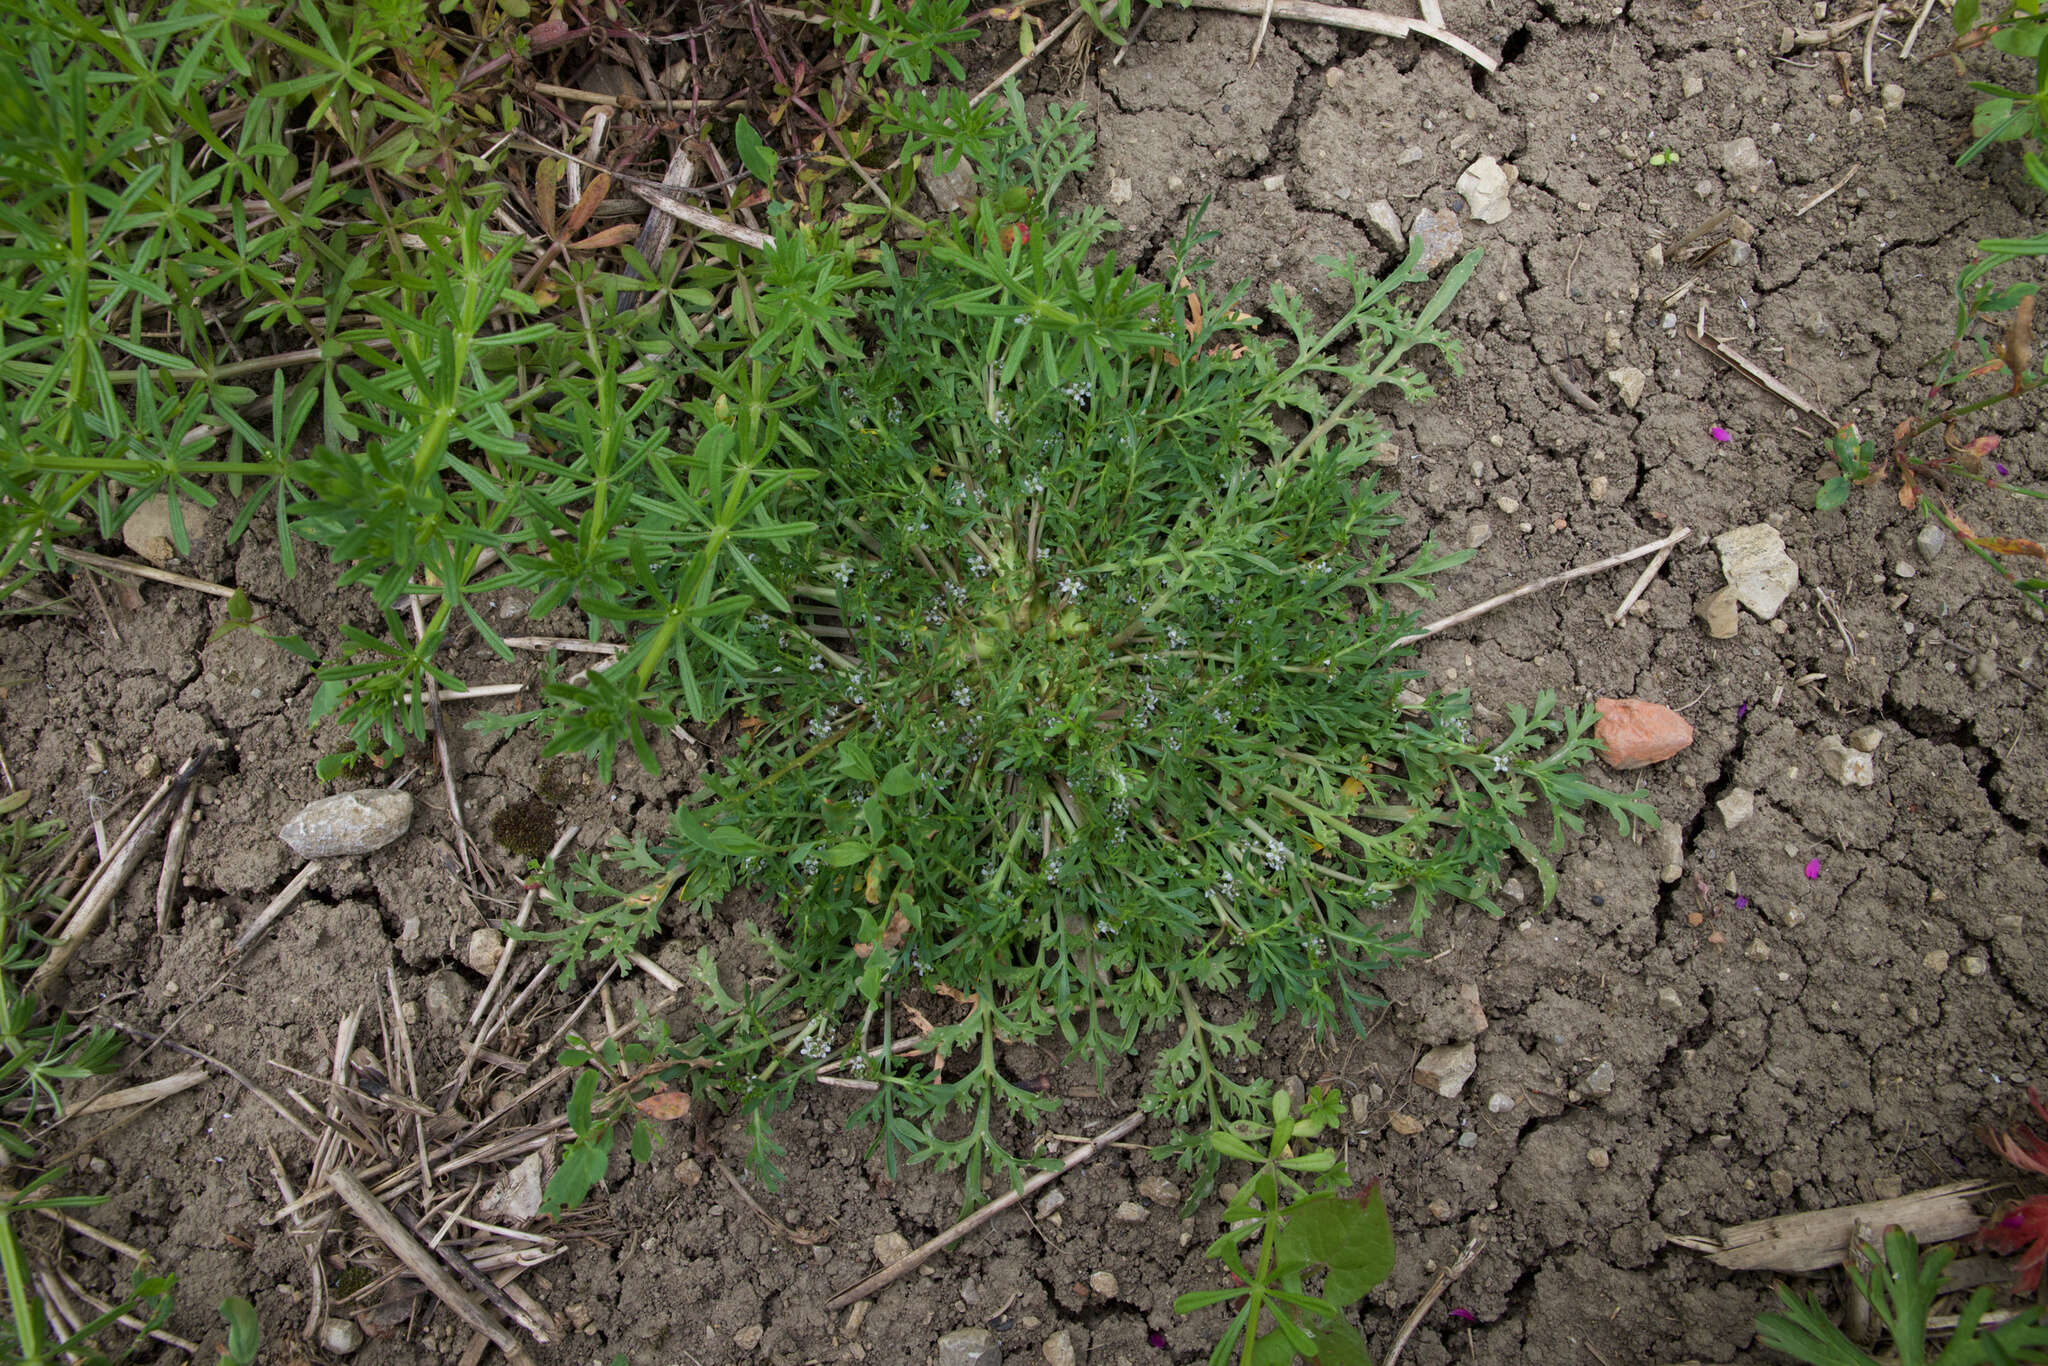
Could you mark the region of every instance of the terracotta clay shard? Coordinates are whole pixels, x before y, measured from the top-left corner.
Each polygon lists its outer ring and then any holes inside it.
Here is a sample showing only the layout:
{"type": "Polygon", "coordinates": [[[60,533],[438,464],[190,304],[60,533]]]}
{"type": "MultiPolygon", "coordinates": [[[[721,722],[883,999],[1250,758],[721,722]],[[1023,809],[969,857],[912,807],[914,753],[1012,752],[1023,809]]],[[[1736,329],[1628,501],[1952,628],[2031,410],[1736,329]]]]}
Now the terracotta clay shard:
{"type": "Polygon", "coordinates": [[[1637,699],[1596,698],[1594,704],[1601,717],[1593,733],[1605,746],[1601,758],[1615,770],[1629,770],[1644,767],[1671,758],[1692,743],[1693,729],[1684,717],[1667,707],[1637,699]]]}

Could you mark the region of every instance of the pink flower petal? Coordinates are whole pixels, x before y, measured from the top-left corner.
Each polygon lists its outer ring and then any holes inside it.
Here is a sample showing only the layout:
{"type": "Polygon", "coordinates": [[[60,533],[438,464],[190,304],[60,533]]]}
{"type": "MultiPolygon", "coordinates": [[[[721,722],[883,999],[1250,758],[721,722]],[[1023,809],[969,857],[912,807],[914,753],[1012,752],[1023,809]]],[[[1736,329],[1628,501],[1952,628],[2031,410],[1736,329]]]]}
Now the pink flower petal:
{"type": "Polygon", "coordinates": [[[1806,878],[1810,880],[1817,880],[1821,874],[1822,864],[1820,858],[1813,858],[1805,866],[1804,872],[1806,878]]]}
{"type": "Polygon", "coordinates": [[[1710,426],[1709,434],[1715,442],[1726,443],[1732,441],[1732,435],[1728,429],[1718,425],[1710,426]]]}

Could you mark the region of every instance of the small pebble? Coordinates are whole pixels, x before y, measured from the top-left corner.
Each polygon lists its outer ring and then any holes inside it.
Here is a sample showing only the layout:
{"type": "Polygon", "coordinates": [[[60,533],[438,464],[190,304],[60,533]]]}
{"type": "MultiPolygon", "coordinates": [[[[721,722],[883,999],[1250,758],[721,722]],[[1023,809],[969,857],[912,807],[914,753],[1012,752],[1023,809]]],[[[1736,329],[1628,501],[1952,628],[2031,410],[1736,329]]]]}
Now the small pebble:
{"type": "Polygon", "coordinates": [[[1948,536],[1945,528],[1937,523],[1930,522],[1923,526],[1915,539],[1916,550],[1923,559],[1931,563],[1939,556],[1945,547],[1948,536]]]}
{"type": "Polygon", "coordinates": [[[1118,1279],[1113,1273],[1106,1271],[1097,1271],[1089,1277],[1089,1287],[1094,1294],[1107,1298],[1116,1298],[1120,1289],[1118,1279]]]}
{"type": "Polygon", "coordinates": [[[1492,526],[1483,519],[1472,523],[1468,528],[1466,540],[1469,547],[1476,549],[1485,545],[1492,535],[1492,526]]]}
{"type": "Polygon", "coordinates": [[[992,1331],[984,1327],[959,1329],[940,1338],[938,1342],[938,1366],[1001,1366],[1002,1354],[1000,1343],[992,1331]]]}
{"type": "Polygon", "coordinates": [[[1961,969],[1964,974],[1971,977],[1977,977],[1985,975],[1988,970],[1987,960],[1979,956],[1972,955],[1963,957],[1960,964],[1961,969]]]}
{"type": "Polygon", "coordinates": [[[1668,986],[1658,988],[1657,999],[1659,1007],[1668,1013],[1675,1014],[1681,1013],[1684,1007],[1681,999],[1675,988],[1668,986]]]}
{"type": "Polygon", "coordinates": [[[1945,950],[1932,950],[1923,957],[1923,965],[1931,971],[1938,974],[1946,971],[1950,961],[1950,956],[1945,950]]]}
{"type": "Polygon", "coordinates": [[[153,780],[160,774],[162,766],[160,757],[151,751],[146,751],[135,760],[134,769],[138,777],[145,780],[153,780]]]}
{"type": "Polygon", "coordinates": [[[1466,1130],[1458,1137],[1457,1144],[1459,1148],[1468,1150],[1476,1147],[1479,1140],[1476,1132],[1472,1130],[1466,1130]]]}
{"type": "Polygon", "coordinates": [[[1423,1121],[1404,1112],[1393,1112],[1388,1119],[1389,1127],[1402,1136],[1411,1136],[1421,1133],[1425,1127],[1423,1121]]]}
{"type": "Polygon", "coordinates": [[[1590,1147],[1586,1153],[1586,1158],[1590,1166],[1597,1170],[1605,1170],[1609,1168],[1611,1159],[1607,1149],[1600,1147],[1590,1147]]]}
{"type": "Polygon", "coordinates": [[[1147,1176],[1140,1180],[1137,1186],[1137,1191],[1140,1196],[1157,1204],[1168,1205],[1177,1204],[1180,1198],[1178,1188],[1170,1181],[1155,1173],[1147,1176]]]}
{"type": "Polygon", "coordinates": [[[1603,1061],[1580,1084],[1586,1094],[1598,1097],[1611,1094],[1615,1083],[1616,1071],[1611,1062],[1603,1061]]]}
{"type": "Polygon", "coordinates": [[[485,926],[472,931],[466,946],[465,962],[474,971],[487,978],[494,972],[505,951],[504,937],[496,928],[485,926]]]}
{"type": "Polygon", "coordinates": [[[1061,1190],[1055,1186],[1040,1197],[1035,1207],[1037,1217],[1044,1218],[1050,1216],[1067,1202],[1067,1198],[1061,1190]]]}
{"type": "Polygon", "coordinates": [[[874,1236],[872,1249],[877,1262],[884,1267],[891,1266],[907,1257],[912,1249],[906,1237],[899,1232],[891,1231],[874,1236]]]}
{"type": "Polygon", "coordinates": [[[281,828],[279,835],[302,859],[355,856],[378,849],[403,836],[410,827],[414,800],[408,792],[372,789],[333,796],[312,802],[298,812],[281,828]]]}
{"type": "Polygon", "coordinates": [[[1114,1219],[1119,1222],[1130,1223],[1144,1222],[1147,1217],[1147,1210],[1143,1205],[1133,1201],[1120,1202],[1114,1213],[1114,1219]]]}
{"type": "Polygon", "coordinates": [[[1428,1211],[1432,1217],[1439,1221],[1445,1221],[1452,1217],[1453,1210],[1448,1202],[1439,1197],[1429,1201],[1427,1207],[1428,1211]]]}
{"type": "Polygon", "coordinates": [[[758,1347],[766,1334],[763,1325],[757,1323],[744,1326],[734,1336],[734,1344],[744,1351],[751,1351],[758,1347]]]}
{"type": "Polygon", "coordinates": [[[327,1319],[322,1323],[319,1336],[322,1349],[333,1355],[343,1356],[352,1354],[363,1345],[364,1335],[360,1327],[352,1320],[336,1317],[327,1319]]]}
{"type": "Polygon", "coordinates": [[[1488,1108],[1491,1113],[1499,1114],[1508,1112],[1513,1109],[1516,1103],[1515,1099],[1504,1092],[1495,1092],[1489,1097],[1488,1108]]]}
{"type": "Polygon", "coordinates": [[[1868,754],[1874,753],[1881,747],[1884,737],[1884,731],[1878,726],[1867,726],[1854,731],[1849,737],[1849,744],[1858,751],[1868,754]]]}
{"type": "Polygon", "coordinates": [[[1053,1334],[1046,1340],[1041,1349],[1041,1355],[1048,1366],[1075,1366],[1077,1357],[1070,1333],[1063,1329],[1053,1334]]]}

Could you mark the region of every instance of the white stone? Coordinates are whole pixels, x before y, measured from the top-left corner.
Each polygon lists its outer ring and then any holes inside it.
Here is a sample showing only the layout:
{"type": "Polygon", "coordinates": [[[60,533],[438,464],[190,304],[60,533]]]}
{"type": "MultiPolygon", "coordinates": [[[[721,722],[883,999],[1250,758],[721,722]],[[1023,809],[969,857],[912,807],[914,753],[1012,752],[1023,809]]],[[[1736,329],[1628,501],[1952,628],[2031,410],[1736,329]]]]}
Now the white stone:
{"type": "Polygon", "coordinates": [[[1722,817],[1726,828],[1733,830],[1751,818],[1755,811],[1755,794],[1749,789],[1736,788],[1717,801],[1716,806],[1722,817]]]}
{"type": "Polygon", "coordinates": [[[279,836],[303,858],[343,857],[370,852],[389,844],[408,832],[413,810],[413,799],[407,792],[373,789],[336,795],[314,801],[297,813],[280,829],[279,836]]]}
{"type": "Polygon", "coordinates": [[[992,1331],[982,1326],[957,1330],[938,1339],[937,1366],[1001,1366],[1002,1354],[1000,1343],[992,1331]]]}
{"type": "Polygon", "coordinates": [[[900,1232],[891,1231],[875,1235],[872,1241],[872,1250],[877,1261],[884,1267],[891,1266],[907,1257],[912,1249],[907,1239],[900,1232]]]}
{"type": "Polygon", "coordinates": [[[1048,1366],[1075,1366],[1077,1356],[1069,1331],[1062,1329],[1049,1337],[1042,1346],[1041,1353],[1048,1366]]]}
{"type": "Polygon", "coordinates": [[[1480,223],[1495,223],[1507,217],[1511,211],[1509,200],[1510,180],[1498,161],[1490,156],[1483,156],[1474,161],[1461,175],[1456,183],[1457,192],[1465,199],[1469,216],[1480,223]]]}
{"type": "Polygon", "coordinates": [[[362,1346],[364,1339],[363,1331],[356,1323],[348,1319],[336,1317],[326,1319],[321,1326],[319,1337],[321,1348],[332,1355],[343,1356],[352,1354],[362,1346]]]}
{"type": "Polygon", "coordinates": [[[505,951],[504,937],[496,928],[486,926],[473,930],[467,942],[464,961],[475,972],[488,978],[495,970],[505,951]]]}
{"type": "MultiPolygon", "coordinates": [[[[168,494],[159,494],[143,502],[121,525],[121,537],[129,549],[159,567],[164,567],[177,557],[172,535],[168,494]]],[[[191,531],[195,508],[188,503],[180,508],[186,520],[188,535],[191,531]]]]}
{"type": "Polygon", "coordinates": [[[1127,177],[1112,177],[1107,197],[1110,204],[1115,205],[1128,204],[1134,197],[1132,181],[1127,177]]]}
{"type": "Polygon", "coordinates": [[[1368,236],[1382,249],[1396,255],[1405,255],[1407,244],[1406,235],[1401,226],[1397,212],[1389,201],[1383,199],[1370,202],[1365,209],[1368,236]]]}
{"type": "Polygon", "coordinates": [[[1116,1298],[1120,1288],[1118,1280],[1114,1274],[1106,1270],[1093,1273],[1089,1279],[1089,1286],[1092,1292],[1105,1298],[1116,1298]]]}
{"type": "Polygon", "coordinates": [[[1471,1041],[1458,1044],[1441,1046],[1428,1051],[1416,1066],[1414,1078],[1417,1084],[1448,1098],[1456,1097],[1468,1082],[1476,1069],[1476,1049],[1471,1041]]]}
{"type": "Polygon", "coordinates": [[[1739,182],[1753,182],[1760,180],[1765,169],[1765,162],[1754,138],[1742,137],[1722,143],[1718,150],[1720,165],[1731,178],[1739,182]]]}
{"type": "Polygon", "coordinates": [[[1609,372],[1607,377],[1615,386],[1625,405],[1632,409],[1638,405],[1644,393],[1648,377],[1640,368],[1633,366],[1623,366],[1609,372]]]}
{"type": "Polygon", "coordinates": [[[1763,522],[1729,530],[1714,539],[1726,581],[1735,588],[1739,602],[1761,620],[1772,621],[1799,581],[1799,568],[1786,552],[1783,539],[1776,529],[1763,522]]]}
{"type": "Polygon", "coordinates": [[[1874,784],[1876,774],[1874,761],[1870,753],[1846,745],[1839,736],[1830,735],[1823,739],[1819,747],[1823,769],[1842,786],[1870,787],[1874,784]]]}

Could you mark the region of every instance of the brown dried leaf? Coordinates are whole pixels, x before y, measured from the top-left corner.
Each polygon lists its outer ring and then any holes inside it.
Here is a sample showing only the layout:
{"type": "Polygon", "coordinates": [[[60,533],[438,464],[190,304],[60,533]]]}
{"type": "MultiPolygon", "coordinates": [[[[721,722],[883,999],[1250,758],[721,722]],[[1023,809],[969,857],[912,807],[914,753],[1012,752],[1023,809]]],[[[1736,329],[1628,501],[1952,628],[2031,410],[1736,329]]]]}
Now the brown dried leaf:
{"type": "Polygon", "coordinates": [[[618,224],[568,244],[571,250],[596,250],[624,245],[637,237],[640,230],[639,225],[629,222],[618,224]]]}
{"type": "Polygon", "coordinates": [[[581,230],[605,199],[611,184],[611,176],[607,173],[599,173],[587,186],[562,226],[561,236],[566,237],[581,230]]]}
{"type": "Polygon", "coordinates": [[[691,1107],[690,1097],[686,1092],[667,1090],[659,1090],[635,1103],[635,1109],[645,1118],[661,1121],[675,1121],[688,1117],[691,1107]]]}
{"type": "Polygon", "coordinates": [[[2020,301],[2016,308],[2013,320],[2008,326],[2001,341],[2000,352],[2013,377],[2015,395],[2019,392],[2032,358],[2033,320],[2037,295],[2029,294],[2020,301]]]}
{"type": "Polygon", "coordinates": [[[556,236],[557,222],[557,199],[565,165],[561,160],[550,158],[541,162],[535,173],[535,205],[542,229],[550,237],[556,236]]]}

